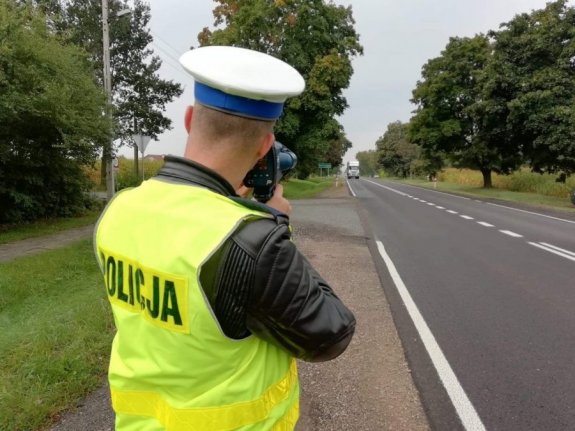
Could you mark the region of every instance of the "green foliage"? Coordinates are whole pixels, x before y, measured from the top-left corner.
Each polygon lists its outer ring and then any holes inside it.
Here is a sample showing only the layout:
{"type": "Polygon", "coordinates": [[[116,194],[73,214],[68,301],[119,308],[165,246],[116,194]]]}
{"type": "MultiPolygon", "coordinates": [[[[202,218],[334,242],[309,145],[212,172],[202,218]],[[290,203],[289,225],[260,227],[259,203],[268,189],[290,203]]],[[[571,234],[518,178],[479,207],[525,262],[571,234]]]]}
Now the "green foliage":
{"type": "Polygon", "coordinates": [[[106,296],[101,274],[94,260],[91,241],[84,241],[77,245],[31,257],[0,264],[0,430],[31,430],[43,428],[52,416],[74,404],[90,391],[100,386],[108,364],[109,350],[113,334],[113,322],[106,296]]]}
{"type": "Polygon", "coordinates": [[[373,150],[369,150],[356,153],[356,159],[359,163],[360,174],[363,176],[372,176],[376,174],[378,170],[378,153],[373,150]]]}
{"type": "Polygon", "coordinates": [[[346,138],[343,129],[336,119],[349,106],[341,91],[348,87],[353,72],[351,57],[362,54],[363,49],[359,42],[359,37],[355,30],[351,7],[338,6],[333,3],[322,0],[215,0],[218,4],[214,10],[215,30],[204,29],[197,37],[201,45],[230,45],[248,48],[267,53],[283,60],[295,67],[304,77],[307,85],[304,93],[299,97],[288,100],[282,117],[277,124],[276,133],[278,138],[298,155],[298,176],[304,178],[317,169],[318,162],[329,162],[338,167],[350,143],[346,138]]]}
{"type": "MultiPolygon", "coordinates": [[[[159,78],[158,72],[162,63],[150,47],[153,38],[148,27],[151,16],[149,5],[141,0],[130,2],[126,0],[109,0],[110,41],[110,56],[112,76],[114,135],[119,145],[136,145],[131,135],[140,134],[151,136],[154,140],[164,131],[171,128],[171,120],[164,115],[166,105],[181,94],[183,90],[180,84],[159,78]],[[131,9],[131,15],[117,17],[118,12],[125,9],[131,9]]],[[[84,48],[89,55],[94,74],[102,87],[103,78],[102,8],[100,0],[43,0],[60,5],[61,12],[56,18],[61,36],[69,41],[84,48]]],[[[102,170],[102,185],[104,182],[105,170],[102,170]]]]}
{"type": "MultiPolygon", "coordinates": [[[[118,158],[118,168],[115,172],[116,188],[119,190],[130,187],[135,187],[141,184],[142,180],[142,167],[140,163],[139,167],[139,171],[136,175],[134,168],[134,159],[128,159],[122,156],[118,158]]],[[[146,180],[156,175],[164,164],[164,160],[152,160],[147,157],[144,161],[144,176],[146,180]]],[[[88,173],[92,186],[97,187],[101,182],[100,176],[101,170],[100,160],[98,161],[88,173]]]]}
{"type": "Polygon", "coordinates": [[[0,223],[18,222],[41,218],[76,215],[90,205],[86,195],[89,185],[81,168],[82,164],[92,163],[97,154],[97,144],[108,139],[105,119],[102,115],[106,100],[92,80],[91,71],[82,51],[70,45],[65,45],[48,29],[44,16],[31,6],[19,6],[11,0],[0,0],[0,94],[0,173],[0,223]]]}
{"type": "Polygon", "coordinates": [[[420,145],[426,153],[438,156],[444,153],[454,166],[478,169],[483,173],[484,187],[491,187],[491,171],[508,175],[523,164],[529,164],[535,172],[558,173],[562,182],[575,171],[575,39],[575,9],[564,0],[547,3],[546,8],[522,14],[503,24],[500,30],[489,32],[489,39],[481,34],[471,38],[452,38],[439,57],[429,60],[422,70],[422,79],[413,92],[413,101],[418,107],[410,128],[412,141],[420,145]]]}
{"type": "Polygon", "coordinates": [[[564,0],[549,2],[545,8],[517,16],[512,20],[502,25],[501,30],[490,34],[494,40],[494,59],[491,67],[487,95],[498,102],[494,108],[506,116],[507,132],[512,139],[516,149],[520,150],[533,169],[538,172],[563,173],[565,177],[575,171],[575,54],[575,9],[564,0]]]}
{"type": "Polygon", "coordinates": [[[419,146],[410,142],[409,132],[409,125],[398,122],[388,124],[386,133],[376,141],[376,150],[375,155],[378,167],[382,168],[389,174],[395,176],[404,178],[408,176],[434,172],[441,166],[436,166],[437,162],[427,159],[419,146]]]}
{"type": "Polygon", "coordinates": [[[510,146],[504,129],[498,121],[499,111],[493,108],[494,102],[485,97],[488,80],[488,65],[492,55],[493,48],[486,36],[478,35],[472,38],[451,38],[446,47],[439,57],[429,60],[422,70],[422,81],[418,82],[413,94],[413,101],[418,106],[415,116],[410,120],[410,136],[412,141],[420,145],[428,154],[437,155],[444,153],[454,166],[471,168],[480,170],[484,177],[484,187],[491,187],[491,172],[509,173],[518,168],[522,160],[516,149],[510,146]]]}

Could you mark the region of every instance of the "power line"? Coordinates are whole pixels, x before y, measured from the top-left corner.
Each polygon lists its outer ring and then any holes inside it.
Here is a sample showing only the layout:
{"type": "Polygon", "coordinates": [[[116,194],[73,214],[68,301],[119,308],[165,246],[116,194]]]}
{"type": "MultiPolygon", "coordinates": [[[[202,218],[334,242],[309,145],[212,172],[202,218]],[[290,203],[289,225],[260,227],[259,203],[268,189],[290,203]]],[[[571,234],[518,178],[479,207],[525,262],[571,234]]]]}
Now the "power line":
{"type": "Polygon", "coordinates": [[[179,61],[175,59],[160,46],[159,46],[153,42],[152,43],[152,44],[166,55],[169,57],[167,58],[174,60],[178,66],[175,66],[172,62],[165,58],[162,59],[163,63],[164,63],[188,79],[192,78],[191,77],[182,71],[181,66],[179,66],[179,61]]]}
{"type": "Polygon", "coordinates": [[[181,53],[168,42],[164,39],[157,33],[151,30],[149,31],[158,39],[171,49],[175,54],[179,56],[181,53]]]}
{"type": "Polygon", "coordinates": [[[155,42],[152,42],[152,44],[156,47],[171,59],[177,64],[181,64],[179,62],[179,59],[176,58],[155,42]]]}

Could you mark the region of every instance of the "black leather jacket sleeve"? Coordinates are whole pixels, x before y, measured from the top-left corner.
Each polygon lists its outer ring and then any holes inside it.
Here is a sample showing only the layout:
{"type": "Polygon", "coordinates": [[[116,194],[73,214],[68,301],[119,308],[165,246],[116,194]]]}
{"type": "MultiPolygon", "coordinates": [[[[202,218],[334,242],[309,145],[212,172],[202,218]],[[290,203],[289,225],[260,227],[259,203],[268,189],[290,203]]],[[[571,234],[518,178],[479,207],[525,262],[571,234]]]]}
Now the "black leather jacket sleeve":
{"type": "Polygon", "coordinates": [[[349,309],[344,305],[325,281],[298,250],[292,242],[288,224],[267,219],[249,223],[233,240],[245,250],[257,248],[253,269],[252,286],[248,294],[246,310],[246,326],[254,334],[285,349],[298,358],[308,361],[326,361],[337,357],[347,348],[355,329],[355,318],[349,309]]]}

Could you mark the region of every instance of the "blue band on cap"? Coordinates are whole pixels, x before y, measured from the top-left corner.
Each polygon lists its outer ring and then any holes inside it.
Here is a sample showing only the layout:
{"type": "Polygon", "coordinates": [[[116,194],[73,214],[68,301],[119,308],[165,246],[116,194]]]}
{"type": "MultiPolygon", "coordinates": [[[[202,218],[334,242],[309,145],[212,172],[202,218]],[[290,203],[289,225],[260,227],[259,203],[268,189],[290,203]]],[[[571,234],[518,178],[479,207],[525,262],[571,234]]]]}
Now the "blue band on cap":
{"type": "Polygon", "coordinates": [[[239,115],[269,120],[275,120],[281,115],[284,103],[278,103],[260,100],[255,100],[239,96],[227,94],[222,91],[196,81],[195,86],[195,99],[204,105],[239,115]]]}

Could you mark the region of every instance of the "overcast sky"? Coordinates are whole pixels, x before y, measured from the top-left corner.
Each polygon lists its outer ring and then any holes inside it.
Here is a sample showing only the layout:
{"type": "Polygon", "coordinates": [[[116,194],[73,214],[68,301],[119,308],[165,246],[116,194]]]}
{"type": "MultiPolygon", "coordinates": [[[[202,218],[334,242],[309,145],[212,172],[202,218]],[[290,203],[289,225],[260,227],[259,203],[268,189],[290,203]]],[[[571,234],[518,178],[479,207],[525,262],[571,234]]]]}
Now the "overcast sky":
{"type": "MultiPolygon", "coordinates": [[[[354,147],[345,154],[345,161],[353,159],[357,152],[375,148],[375,142],[385,131],[388,123],[399,120],[408,121],[415,106],[409,102],[423,65],[428,59],[438,56],[451,36],[470,36],[498,28],[500,23],[508,21],[516,14],[542,8],[546,5],[546,0],[355,0],[351,1],[337,0],[337,4],[352,5],[357,31],[364,49],[364,55],[353,60],[354,74],[349,88],[344,91],[349,107],[340,119],[354,147]]],[[[182,96],[167,107],[166,115],[173,120],[173,130],[160,135],[159,141],[149,143],[146,154],[183,154],[186,137],[183,121],[185,107],[193,103],[193,79],[183,71],[177,60],[190,46],[198,46],[197,35],[205,26],[211,27],[213,22],[212,12],[215,2],[208,0],[149,0],[152,16],[150,27],[154,39],[153,48],[164,62],[160,71],[161,77],[182,83],[186,87],[182,96]]],[[[132,155],[131,150],[121,150],[121,154],[132,155]]]]}

